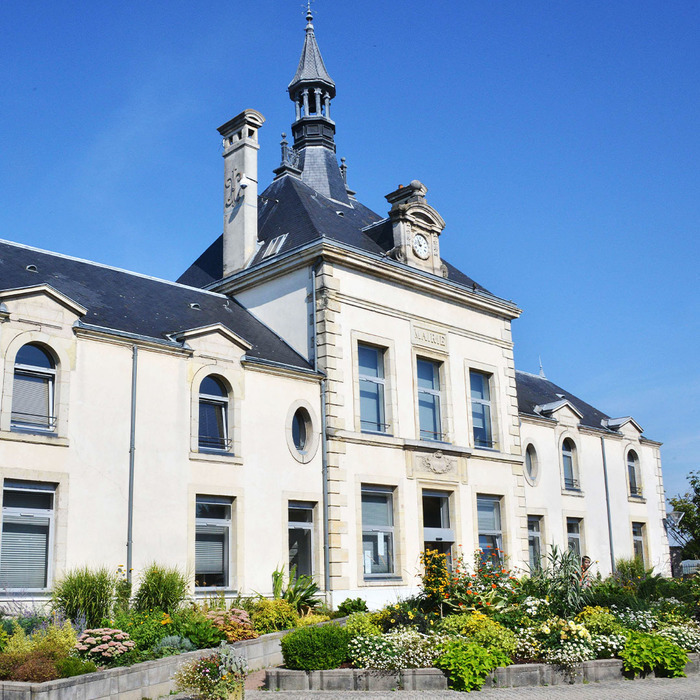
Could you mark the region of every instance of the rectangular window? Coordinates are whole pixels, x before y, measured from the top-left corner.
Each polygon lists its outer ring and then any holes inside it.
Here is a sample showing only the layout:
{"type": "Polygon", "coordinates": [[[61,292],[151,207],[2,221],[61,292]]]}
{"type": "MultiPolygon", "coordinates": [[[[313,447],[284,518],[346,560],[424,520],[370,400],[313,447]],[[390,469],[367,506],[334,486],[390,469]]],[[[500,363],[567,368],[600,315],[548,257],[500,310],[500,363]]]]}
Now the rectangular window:
{"type": "Polygon", "coordinates": [[[395,570],[394,557],[394,527],[393,504],[393,488],[368,487],[362,486],[362,515],[363,567],[365,577],[393,575],[395,570]]]}
{"type": "Polygon", "coordinates": [[[576,554],[580,559],[582,552],[582,536],[581,532],[582,520],[579,518],[566,518],[567,528],[567,540],[568,548],[576,553],[576,554]]]}
{"type": "Polygon", "coordinates": [[[0,587],[8,589],[40,590],[48,588],[53,532],[55,485],[36,482],[26,482],[5,480],[3,491],[3,510],[0,564],[0,587]]]}
{"type": "Polygon", "coordinates": [[[375,432],[386,433],[388,429],[385,417],[385,387],[384,350],[380,348],[358,343],[358,353],[360,400],[360,419],[362,432],[375,432]]]}
{"type": "Polygon", "coordinates": [[[541,516],[534,516],[528,515],[528,539],[529,561],[530,570],[535,571],[541,568],[542,549],[541,534],[541,516]]]}
{"type": "Polygon", "coordinates": [[[442,441],[444,438],[441,426],[441,404],[440,363],[419,358],[417,358],[417,376],[419,423],[420,435],[420,440],[442,441]]]}
{"type": "Polygon", "coordinates": [[[638,559],[644,563],[645,559],[644,552],[644,523],[633,522],[632,525],[633,545],[634,557],[638,559]]]}
{"type": "Polygon", "coordinates": [[[423,525],[424,541],[424,551],[436,551],[447,556],[447,564],[451,566],[452,547],[454,543],[454,532],[451,528],[450,523],[449,502],[450,494],[445,492],[423,490],[422,495],[423,525]]]}
{"type": "Polygon", "coordinates": [[[195,587],[230,587],[230,573],[232,518],[232,498],[209,496],[197,496],[196,501],[195,576],[195,587]]]}
{"type": "Polygon", "coordinates": [[[502,546],[502,539],[500,497],[477,495],[478,537],[482,560],[492,562],[501,560],[502,546]]]}
{"type": "Polygon", "coordinates": [[[313,576],[313,557],[314,553],[313,540],[313,516],[315,504],[303,502],[289,502],[288,510],[289,566],[290,575],[295,570],[296,576],[313,576]]]}
{"type": "Polygon", "coordinates": [[[491,400],[490,375],[478,371],[470,370],[470,379],[471,403],[474,443],[476,447],[492,448],[494,445],[491,418],[491,400]]]}

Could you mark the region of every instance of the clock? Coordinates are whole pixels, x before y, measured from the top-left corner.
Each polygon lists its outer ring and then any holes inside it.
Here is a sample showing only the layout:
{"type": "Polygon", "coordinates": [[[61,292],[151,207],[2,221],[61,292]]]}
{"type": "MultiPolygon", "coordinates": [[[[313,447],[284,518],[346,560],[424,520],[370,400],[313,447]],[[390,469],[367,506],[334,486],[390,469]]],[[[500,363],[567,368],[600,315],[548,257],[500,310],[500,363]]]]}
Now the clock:
{"type": "Polygon", "coordinates": [[[430,253],[430,248],[429,243],[425,236],[419,233],[413,236],[412,247],[415,254],[420,258],[424,260],[428,258],[430,253]]]}

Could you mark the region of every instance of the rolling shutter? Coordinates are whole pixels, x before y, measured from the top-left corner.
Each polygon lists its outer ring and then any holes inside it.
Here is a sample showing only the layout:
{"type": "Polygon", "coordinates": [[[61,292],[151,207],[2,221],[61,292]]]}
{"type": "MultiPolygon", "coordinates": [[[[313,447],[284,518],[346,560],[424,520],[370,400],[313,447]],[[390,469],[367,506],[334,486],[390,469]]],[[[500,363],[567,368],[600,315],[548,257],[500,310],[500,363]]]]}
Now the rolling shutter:
{"type": "Polygon", "coordinates": [[[2,543],[0,557],[0,587],[12,589],[39,589],[46,588],[47,584],[50,521],[49,517],[34,515],[17,515],[3,514],[2,543]]]}

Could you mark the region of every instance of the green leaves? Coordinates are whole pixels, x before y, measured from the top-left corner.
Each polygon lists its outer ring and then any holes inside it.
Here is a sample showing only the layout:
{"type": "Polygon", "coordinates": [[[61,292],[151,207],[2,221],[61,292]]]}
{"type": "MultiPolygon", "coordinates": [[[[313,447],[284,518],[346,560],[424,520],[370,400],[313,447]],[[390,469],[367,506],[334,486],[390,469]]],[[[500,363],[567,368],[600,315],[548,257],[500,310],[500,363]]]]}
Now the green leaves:
{"type": "Polygon", "coordinates": [[[627,643],[620,655],[623,661],[624,670],[631,675],[645,675],[653,671],[658,675],[670,677],[685,677],[684,669],[688,659],[687,653],[676,644],[658,635],[635,632],[629,634],[627,643]]]}
{"type": "Polygon", "coordinates": [[[511,660],[501,652],[488,651],[474,643],[460,640],[446,642],[443,652],[434,665],[446,671],[449,678],[451,688],[458,691],[469,691],[482,688],[488,674],[497,667],[510,664],[511,660]]]}

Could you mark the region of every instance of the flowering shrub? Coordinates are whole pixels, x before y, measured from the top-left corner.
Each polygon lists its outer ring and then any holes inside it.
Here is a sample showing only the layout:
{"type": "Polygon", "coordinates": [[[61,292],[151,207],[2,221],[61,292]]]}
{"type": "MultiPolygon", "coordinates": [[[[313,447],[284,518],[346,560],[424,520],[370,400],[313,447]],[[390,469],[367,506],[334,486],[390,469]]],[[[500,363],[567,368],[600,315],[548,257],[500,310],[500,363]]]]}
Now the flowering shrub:
{"type": "Polygon", "coordinates": [[[386,670],[397,670],[403,668],[424,668],[431,667],[442,652],[442,647],[448,640],[447,636],[434,634],[424,634],[409,628],[404,628],[392,631],[381,636],[357,636],[350,640],[348,647],[349,658],[356,667],[386,670]]]}
{"type": "Polygon", "coordinates": [[[624,649],[627,642],[627,637],[623,634],[591,634],[591,647],[595,653],[595,659],[612,659],[613,657],[620,656],[620,652],[624,649]]]}
{"type": "Polygon", "coordinates": [[[582,662],[587,660],[591,660],[595,658],[595,653],[590,645],[583,640],[574,638],[564,642],[560,645],[546,650],[543,656],[544,660],[548,663],[559,665],[568,671],[572,673],[576,666],[582,662]]]}
{"type": "Polygon", "coordinates": [[[238,655],[230,645],[222,642],[215,654],[181,665],[175,675],[175,681],[179,691],[196,693],[198,697],[208,700],[222,700],[244,683],[247,672],[247,662],[243,657],[238,655]]]}
{"type": "Polygon", "coordinates": [[[652,611],[648,610],[633,610],[629,608],[619,608],[614,605],[611,608],[611,612],[624,627],[634,630],[644,632],[649,632],[655,629],[658,624],[658,620],[652,611]]]}
{"type": "Polygon", "coordinates": [[[135,648],[135,643],[130,640],[129,634],[119,629],[107,628],[86,629],[78,638],[75,648],[79,655],[90,660],[100,660],[107,663],[135,648]]]}
{"type": "Polygon", "coordinates": [[[327,615],[320,614],[314,613],[308,613],[304,615],[301,615],[296,626],[301,627],[315,625],[324,622],[329,621],[331,618],[327,615]]]}
{"type": "Polygon", "coordinates": [[[700,631],[696,627],[685,625],[675,625],[661,629],[657,634],[673,642],[686,651],[695,652],[700,652],[700,631]]]}
{"type": "Polygon", "coordinates": [[[285,600],[281,599],[270,600],[266,599],[261,599],[256,603],[252,613],[252,621],[255,630],[261,634],[287,629],[294,628],[298,622],[299,616],[296,610],[290,603],[285,600]]]}
{"type": "Polygon", "coordinates": [[[537,618],[550,615],[550,608],[549,601],[545,598],[539,598],[532,596],[528,596],[520,603],[521,611],[531,618],[537,618]]]}
{"type": "Polygon", "coordinates": [[[618,619],[612,614],[608,608],[597,606],[587,606],[575,617],[576,621],[584,625],[591,634],[608,635],[621,632],[622,626],[618,619]]]}
{"type": "Polygon", "coordinates": [[[205,614],[206,618],[211,621],[212,625],[222,632],[225,636],[227,641],[231,643],[244,640],[257,638],[259,635],[254,629],[247,612],[240,609],[232,608],[228,610],[211,610],[205,614]]]}

